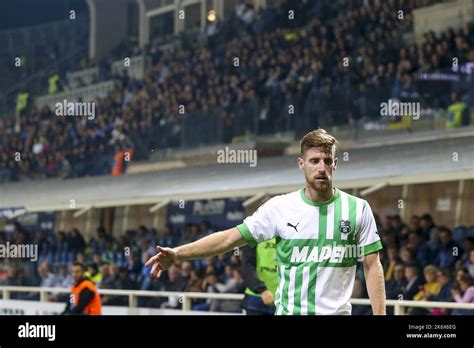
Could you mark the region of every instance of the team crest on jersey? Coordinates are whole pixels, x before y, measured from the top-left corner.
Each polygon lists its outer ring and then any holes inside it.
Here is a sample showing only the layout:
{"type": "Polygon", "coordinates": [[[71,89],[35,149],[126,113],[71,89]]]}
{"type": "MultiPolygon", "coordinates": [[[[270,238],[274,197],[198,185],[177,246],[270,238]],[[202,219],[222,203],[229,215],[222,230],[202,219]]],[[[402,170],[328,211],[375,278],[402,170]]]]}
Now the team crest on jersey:
{"type": "Polygon", "coordinates": [[[340,223],[339,230],[341,234],[346,235],[351,232],[351,225],[349,220],[341,220],[340,223]]]}

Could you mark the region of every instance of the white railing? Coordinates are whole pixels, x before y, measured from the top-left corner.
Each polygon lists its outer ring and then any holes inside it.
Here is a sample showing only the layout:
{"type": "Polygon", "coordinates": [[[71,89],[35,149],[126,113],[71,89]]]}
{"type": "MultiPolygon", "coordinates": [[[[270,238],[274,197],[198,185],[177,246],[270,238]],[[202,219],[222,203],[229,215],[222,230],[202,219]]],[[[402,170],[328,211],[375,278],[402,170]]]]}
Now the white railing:
{"type": "MultiPolygon", "coordinates": [[[[243,300],[244,294],[224,294],[218,293],[186,292],[156,291],[132,290],[105,289],[99,289],[100,295],[106,295],[127,296],[129,299],[129,308],[137,308],[137,297],[175,297],[179,298],[182,305],[182,310],[191,311],[191,299],[198,299],[236,300],[243,300]]],[[[474,303],[470,304],[450,302],[417,301],[401,300],[386,300],[386,306],[394,306],[394,315],[405,315],[405,309],[410,307],[423,308],[463,309],[474,310],[474,303]]],[[[46,302],[48,293],[70,293],[70,289],[66,288],[46,287],[3,286],[0,286],[0,290],[3,296],[2,300],[10,300],[10,292],[19,292],[40,293],[40,302],[46,302]]],[[[365,298],[351,298],[351,305],[370,305],[370,300],[365,298]]]]}

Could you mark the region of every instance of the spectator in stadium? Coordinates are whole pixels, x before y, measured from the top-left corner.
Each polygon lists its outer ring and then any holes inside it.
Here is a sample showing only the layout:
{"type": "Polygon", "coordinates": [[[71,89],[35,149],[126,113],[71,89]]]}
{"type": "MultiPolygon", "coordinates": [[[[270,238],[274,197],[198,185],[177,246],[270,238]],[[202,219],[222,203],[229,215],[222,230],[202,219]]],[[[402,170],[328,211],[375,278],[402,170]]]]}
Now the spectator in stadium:
{"type": "Polygon", "coordinates": [[[412,298],[416,301],[425,300],[429,300],[433,296],[438,295],[441,289],[441,285],[437,278],[438,270],[435,266],[429,265],[424,268],[424,273],[425,283],[421,286],[420,291],[412,298]]]}
{"type": "MultiPolygon", "coordinates": [[[[95,264],[95,265],[99,266],[103,263],[104,263],[107,258],[107,253],[106,255],[107,250],[107,248],[103,253],[95,252],[92,253],[91,264],[95,264]]],[[[90,254],[89,250],[85,250],[88,254],[88,258],[90,258],[90,254]]],[[[107,241],[106,244],[107,246],[107,241]]]]}
{"type": "Polygon", "coordinates": [[[143,265],[141,261],[138,253],[134,251],[132,251],[128,257],[128,261],[126,266],[132,281],[136,284],[140,283],[142,279],[141,276],[143,265]]]}
{"type": "Polygon", "coordinates": [[[80,251],[82,251],[85,249],[86,243],[83,237],[77,228],[73,228],[70,232],[68,237],[68,241],[69,251],[73,252],[75,254],[80,251]]]}
{"type": "MultiPolygon", "coordinates": [[[[132,289],[133,287],[128,280],[128,277],[123,276],[123,271],[116,265],[111,265],[107,268],[109,269],[110,276],[108,277],[100,283],[100,288],[109,289],[132,289]]],[[[126,306],[128,303],[128,298],[123,296],[115,295],[104,295],[102,301],[104,305],[109,305],[126,306]]],[[[104,270],[103,274],[108,272],[104,270]]]]}
{"type": "Polygon", "coordinates": [[[427,245],[427,244],[423,242],[421,235],[415,232],[410,232],[408,235],[408,240],[407,247],[413,250],[414,256],[419,265],[424,268],[431,263],[432,259],[431,255],[432,251],[427,245]]]}
{"type": "MultiPolygon", "coordinates": [[[[6,277],[0,283],[1,285],[6,286],[31,286],[32,284],[26,276],[24,269],[20,266],[15,265],[11,265],[7,268],[6,277]]],[[[22,293],[17,293],[13,292],[10,297],[13,299],[24,299],[26,294],[22,293]]]]}
{"type": "Polygon", "coordinates": [[[419,216],[415,215],[413,215],[410,219],[409,223],[409,227],[411,231],[416,233],[422,236],[423,237],[421,226],[421,220],[419,216]]]}
{"type": "MultiPolygon", "coordinates": [[[[216,292],[221,293],[241,293],[244,289],[243,281],[239,270],[228,264],[225,268],[225,273],[227,279],[225,283],[220,283],[218,282],[213,285],[216,292]]],[[[210,305],[210,311],[215,312],[241,312],[241,306],[240,301],[230,300],[222,300],[212,299],[210,305]]]]}
{"type": "MultiPolygon", "coordinates": [[[[452,295],[456,302],[461,303],[474,303],[474,286],[473,279],[469,275],[465,274],[460,277],[459,282],[459,288],[455,288],[451,290],[452,295]]],[[[452,314],[455,315],[470,315],[474,314],[474,310],[455,309],[452,314]]]]}
{"type": "Polygon", "coordinates": [[[465,267],[468,269],[470,277],[474,279],[474,249],[471,249],[469,253],[469,260],[464,263],[464,267],[465,267]]]}
{"type": "Polygon", "coordinates": [[[199,277],[198,271],[193,268],[190,272],[190,276],[187,284],[185,290],[187,292],[201,292],[203,288],[202,285],[203,280],[199,277]]]}
{"type": "Polygon", "coordinates": [[[105,263],[100,266],[101,281],[95,285],[99,288],[109,289],[113,288],[113,279],[110,272],[110,265],[106,263],[105,263]]]}
{"type": "Polygon", "coordinates": [[[455,274],[455,285],[458,289],[460,287],[460,283],[461,277],[463,277],[465,275],[469,275],[467,268],[466,268],[461,265],[460,267],[456,269],[455,274]]]}
{"type": "Polygon", "coordinates": [[[456,262],[461,256],[463,251],[452,239],[451,235],[451,231],[445,227],[441,227],[439,231],[439,235],[440,245],[439,249],[437,250],[437,254],[434,260],[434,264],[441,268],[446,268],[453,269],[456,262]]]}
{"type": "MultiPolygon", "coordinates": [[[[202,292],[215,293],[218,291],[215,286],[218,282],[218,277],[214,270],[213,266],[209,265],[206,268],[205,276],[202,282],[202,292]]],[[[192,310],[201,311],[209,311],[211,303],[211,299],[207,299],[205,302],[196,304],[192,306],[192,310]]]]}
{"type": "Polygon", "coordinates": [[[399,245],[397,235],[393,233],[387,233],[386,234],[385,229],[378,229],[382,232],[380,232],[382,243],[382,244],[386,246],[393,245],[397,246],[399,245]]]}
{"type": "Polygon", "coordinates": [[[76,259],[75,257],[76,262],[78,262],[84,264],[86,263],[86,256],[83,251],[76,253],[76,259]]]}
{"type": "Polygon", "coordinates": [[[384,276],[386,281],[390,281],[393,277],[396,265],[401,264],[402,262],[399,257],[399,252],[397,246],[394,244],[387,246],[386,252],[387,258],[383,263],[383,267],[385,271],[385,275],[384,276]]]}
{"type": "Polygon", "coordinates": [[[132,289],[136,288],[134,283],[130,277],[129,273],[127,272],[126,268],[122,267],[118,267],[118,279],[116,285],[116,289],[132,289]]]}
{"type": "Polygon", "coordinates": [[[193,270],[192,263],[189,261],[183,261],[180,266],[182,281],[183,283],[188,284],[191,278],[191,274],[192,268],[193,270]]]}
{"type": "Polygon", "coordinates": [[[40,286],[43,287],[56,287],[58,283],[58,279],[56,275],[53,273],[51,271],[49,263],[45,260],[38,268],[38,273],[40,277],[41,281],[40,286]]]}
{"type": "MultiPolygon", "coordinates": [[[[60,267],[59,265],[59,270],[57,276],[57,281],[55,285],[55,286],[61,288],[70,288],[73,284],[73,280],[71,275],[70,274],[66,265],[61,265],[60,267]]],[[[58,292],[54,292],[50,294],[48,294],[48,299],[49,301],[58,302],[56,301],[64,302],[67,300],[68,296],[67,294],[58,292]]]]}
{"type": "Polygon", "coordinates": [[[413,300],[414,296],[418,293],[419,289],[423,282],[419,275],[419,268],[414,264],[409,264],[405,266],[405,277],[407,281],[406,285],[403,289],[403,300],[413,300]]]}
{"type": "Polygon", "coordinates": [[[425,241],[429,241],[429,245],[432,249],[436,249],[438,246],[438,240],[437,236],[439,231],[435,224],[431,215],[429,214],[423,214],[420,220],[421,235],[425,241]]]}
{"type": "Polygon", "coordinates": [[[138,243],[140,250],[139,248],[141,255],[141,263],[144,264],[147,259],[148,256],[149,258],[149,255],[153,255],[154,251],[154,249],[151,244],[151,242],[149,239],[145,238],[141,238],[138,243]]]}
{"type": "MultiPolygon", "coordinates": [[[[162,287],[162,290],[165,291],[180,292],[184,290],[187,284],[185,279],[183,279],[181,271],[177,266],[173,266],[173,267],[169,269],[169,273],[167,281],[165,281],[162,287]]],[[[161,308],[170,308],[175,309],[179,308],[181,304],[179,298],[174,296],[169,296],[167,301],[161,304],[161,308]]]]}
{"type": "Polygon", "coordinates": [[[65,265],[61,265],[60,267],[59,265],[59,270],[57,278],[57,286],[63,288],[68,288],[73,285],[73,280],[71,274],[70,274],[67,266],[65,265]]]}
{"type": "MultiPolygon", "coordinates": [[[[442,269],[438,271],[437,280],[441,287],[439,293],[436,295],[430,296],[429,299],[431,301],[444,302],[448,302],[452,301],[452,296],[451,291],[453,288],[454,284],[451,280],[451,274],[449,269],[442,269]]],[[[436,315],[447,314],[450,312],[446,309],[437,308],[432,309],[432,314],[436,315]]]]}
{"type": "Polygon", "coordinates": [[[386,284],[386,289],[387,299],[398,299],[403,298],[404,290],[407,284],[405,276],[405,267],[401,264],[396,264],[394,267],[393,276],[386,284]]]}
{"type": "MultiPolygon", "coordinates": [[[[457,262],[459,262],[469,269],[469,265],[473,263],[470,262],[470,253],[474,248],[474,235],[473,237],[467,236],[469,237],[463,236],[462,240],[455,240],[457,243],[462,244],[464,253],[462,255],[459,261],[457,262]]],[[[453,235],[453,241],[454,239],[454,233],[453,235]]],[[[459,228],[455,229],[458,230],[459,228]]]]}
{"type": "Polygon", "coordinates": [[[412,249],[406,246],[404,246],[400,248],[400,258],[402,262],[405,266],[413,264],[415,261],[412,249]]]}

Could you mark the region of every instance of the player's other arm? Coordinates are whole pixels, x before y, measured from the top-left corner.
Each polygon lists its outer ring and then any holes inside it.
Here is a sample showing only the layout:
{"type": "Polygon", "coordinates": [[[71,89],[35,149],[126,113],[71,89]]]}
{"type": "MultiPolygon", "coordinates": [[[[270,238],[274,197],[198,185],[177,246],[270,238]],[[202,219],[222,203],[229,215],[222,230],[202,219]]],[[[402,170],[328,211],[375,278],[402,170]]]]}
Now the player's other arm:
{"type": "Polygon", "coordinates": [[[385,286],[383,270],[379,257],[379,253],[377,252],[365,256],[363,261],[365,278],[368,292],[372,307],[372,311],[374,315],[386,315],[385,292],[385,286]]]}
{"type": "Polygon", "coordinates": [[[373,214],[371,209],[368,203],[364,200],[363,204],[363,208],[360,233],[358,238],[359,245],[363,247],[363,262],[365,278],[368,292],[372,307],[372,311],[374,315],[386,315],[385,300],[385,287],[383,269],[379,257],[379,252],[382,248],[382,246],[373,214]]]}
{"type": "Polygon", "coordinates": [[[150,274],[153,277],[160,278],[162,271],[166,270],[176,263],[181,261],[205,258],[225,253],[248,243],[246,241],[242,236],[238,229],[235,227],[224,231],[217,232],[191,243],[174,248],[167,248],[159,246],[156,247],[158,254],[152,257],[146,262],[145,266],[153,265],[150,274]]]}

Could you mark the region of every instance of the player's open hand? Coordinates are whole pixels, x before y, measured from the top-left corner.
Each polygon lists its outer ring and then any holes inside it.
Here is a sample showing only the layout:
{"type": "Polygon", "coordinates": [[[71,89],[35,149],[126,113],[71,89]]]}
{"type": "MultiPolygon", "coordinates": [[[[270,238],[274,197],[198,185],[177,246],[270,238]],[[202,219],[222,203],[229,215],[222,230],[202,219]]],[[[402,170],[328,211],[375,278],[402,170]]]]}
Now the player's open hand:
{"type": "Polygon", "coordinates": [[[150,272],[150,276],[154,278],[160,278],[162,272],[168,269],[176,263],[176,252],[171,248],[164,248],[157,245],[156,247],[158,254],[148,259],[144,266],[154,265],[153,266],[150,272]]]}

